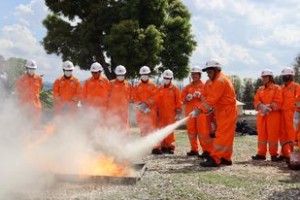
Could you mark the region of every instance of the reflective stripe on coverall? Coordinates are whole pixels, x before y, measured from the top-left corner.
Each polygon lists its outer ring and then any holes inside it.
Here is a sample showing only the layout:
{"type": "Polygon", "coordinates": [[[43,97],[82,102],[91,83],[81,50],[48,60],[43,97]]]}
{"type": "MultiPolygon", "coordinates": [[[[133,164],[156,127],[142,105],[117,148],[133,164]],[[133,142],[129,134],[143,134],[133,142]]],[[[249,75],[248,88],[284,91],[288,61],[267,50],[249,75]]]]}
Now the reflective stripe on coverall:
{"type": "Polygon", "coordinates": [[[282,89],[277,84],[271,83],[268,87],[262,86],[258,89],[255,95],[254,100],[254,105],[257,110],[260,103],[267,105],[270,105],[272,110],[269,114],[263,115],[260,110],[258,111],[257,118],[258,144],[258,155],[265,156],[267,151],[267,143],[269,147],[269,152],[271,156],[277,156],[278,146],[280,127],[280,114],[279,110],[282,105],[282,89]]]}
{"type": "MultiPolygon", "coordinates": [[[[135,90],[134,95],[134,102],[137,104],[142,103],[146,103],[150,110],[150,112],[148,113],[144,113],[138,109],[136,111],[136,115],[137,123],[139,127],[141,132],[141,136],[145,136],[150,133],[156,130],[157,126],[157,103],[158,89],[156,85],[149,80],[145,83],[141,81],[134,89],[135,90]]],[[[161,145],[157,145],[155,148],[159,149],[161,145]]]]}
{"type": "MultiPolygon", "coordinates": [[[[166,126],[175,122],[176,110],[181,110],[182,108],[180,92],[179,88],[178,88],[171,83],[166,87],[164,85],[159,88],[159,92],[158,111],[158,124],[159,128],[165,127],[166,126]]],[[[175,148],[175,137],[174,132],[172,132],[162,141],[161,146],[164,148],[169,148],[174,150],[175,148]]]]}
{"type": "MultiPolygon", "coordinates": [[[[209,137],[207,123],[207,119],[205,114],[200,114],[198,117],[194,118],[189,118],[187,122],[187,131],[189,138],[191,149],[193,151],[199,152],[198,151],[198,140],[199,142],[203,152],[205,151],[209,152],[211,151],[212,143],[212,139],[209,137]]],[[[183,101],[185,105],[185,113],[187,117],[194,109],[195,109],[200,105],[202,97],[203,97],[205,92],[203,89],[204,85],[200,80],[199,84],[190,83],[190,84],[183,88],[182,95],[181,94],[182,99],[182,103],[183,101]],[[190,101],[186,101],[186,96],[189,94],[193,94],[196,92],[201,92],[201,98],[194,98],[190,101]]]]}
{"type": "Polygon", "coordinates": [[[110,85],[109,80],[101,75],[100,75],[98,79],[95,79],[92,77],[86,80],[83,87],[83,91],[82,104],[87,106],[101,108],[101,110],[105,109],[107,108],[108,94],[109,89],[110,85]]]}
{"type": "MultiPolygon", "coordinates": [[[[295,110],[298,112],[300,112],[300,91],[297,87],[295,99],[295,110]]],[[[300,149],[300,122],[298,125],[298,128],[296,132],[296,138],[298,142],[298,146],[300,149]]]]}
{"type": "Polygon", "coordinates": [[[125,80],[121,82],[119,80],[115,79],[111,81],[109,91],[108,112],[109,110],[108,117],[108,126],[112,126],[117,129],[125,135],[128,136],[129,134],[129,105],[132,98],[132,88],[130,83],[126,80],[125,80]]]}
{"type": "MultiPolygon", "coordinates": [[[[279,140],[280,138],[280,144],[282,145],[290,141],[295,141],[296,139],[296,133],[293,126],[293,119],[294,113],[296,109],[295,105],[296,101],[295,100],[297,91],[300,91],[300,87],[299,84],[298,84],[293,81],[287,85],[283,85],[282,88],[283,102],[281,110],[281,120],[280,135],[279,140]]],[[[285,145],[281,152],[285,157],[289,157],[290,152],[294,149],[289,145],[285,145]]]]}
{"type": "Polygon", "coordinates": [[[58,79],[54,82],[53,89],[54,106],[54,110],[55,114],[59,114],[62,112],[73,112],[77,110],[77,105],[79,100],[80,102],[82,95],[82,87],[78,79],[73,76],[71,76],[69,80],[63,76],[59,79],[58,79]]]}
{"type": "Polygon", "coordinates": [[[41,109],[42,107],[40,99],[40,94],[42,87],[43,83],[42,79],[39,75],[35,74],[33,76],[29,76],[27,73],[23,75],[16,81],[16,91],[18,98],[19,101],[23,109],[25,109],[28,114],[30,113],[31,118],[34,118],[33,121],[36,125],[38,125],[40,121],[41,115],[41,109]]]}
{"type": "Polygon", "coordinates": [[[235,133],[235,129],[237,118],[237,109],[235,91],[232,83],[230,79],[222,73],[220,72],[213,81],[209,81],[207,84],[207,94],[206,98],[199,107],[203,112],[209,112],[210,108],[214,109],[215,116],[217,127],[216,132],[216,136],[213,141],[213,149],[210,155],[214,160],[216,164],[220,164],[222,158],[231,161],[232,160],[233,144],[235,133]]]}

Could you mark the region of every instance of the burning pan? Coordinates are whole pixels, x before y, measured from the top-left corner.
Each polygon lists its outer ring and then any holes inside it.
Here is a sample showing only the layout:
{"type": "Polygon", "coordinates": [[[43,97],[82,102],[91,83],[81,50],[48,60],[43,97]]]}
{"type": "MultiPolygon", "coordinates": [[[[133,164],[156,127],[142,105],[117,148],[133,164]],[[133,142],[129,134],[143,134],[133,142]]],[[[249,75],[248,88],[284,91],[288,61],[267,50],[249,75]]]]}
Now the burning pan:
{"type": "Polygon", "coordinates": [[[55,174],[55,180],[61,182],[77,183],[84,184],[100,184],[98,185],[104,184],[125,185],[131,185],[135,184],[140,180],[146,169],[145,164],[146,163],[140,163],[138,164],[133,164],[132,169],[136,172],[133,176],[123,177],[109,176],[93,175],[89,175],[69,174],[55,174]]]}

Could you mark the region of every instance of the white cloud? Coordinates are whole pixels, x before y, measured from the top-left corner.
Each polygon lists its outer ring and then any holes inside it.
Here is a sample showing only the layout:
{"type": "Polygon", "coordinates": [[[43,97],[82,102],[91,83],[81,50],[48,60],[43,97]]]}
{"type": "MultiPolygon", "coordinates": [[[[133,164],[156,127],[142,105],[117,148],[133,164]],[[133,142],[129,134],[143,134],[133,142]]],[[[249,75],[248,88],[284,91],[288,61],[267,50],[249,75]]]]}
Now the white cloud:
{"type": "Polygon", "coordinates": [[[32,14],[30,15],[34,14],[33,10],[32,9],[32,5],[31,3],[29,4],[25,4],[27,5],[22,4],[18,5],[15,10],[15,15],[22,15],[27,14],[25,15],[30,14],[32,14]]]}
{"type": "MultiPolygon", "coordinates": [[[[38,72],[45,75],[44,78],[48,81],[54,81],[58,77],[62,75],[61,64],[62,63],[60,58],[53,54],[51,55],[46,54],[46,53],[38,38],[37,37],[44,29],[41,22],[46,16],[48,14],[48,10],[43,0],[32,0],[27,4],[21,4],[16,7],[12,16],[13,16],[17,19],[15,23],[8,25],[3,26],[0,31],[0,50],[1,54],[6,58],[13,57],[18,57],[26,59],[33,59],[37,61],[38,67],[38,72]]],[[[82,80],[86,79],[89,75],[89,73],[85,71],[75,70],[74,73],[76,76],[82,80]]]]}
{"type": "Polygon", "coordinates": [[[275,64],[275,66],[279,64],[279,62],[275,56],[271,53],[266,53],[265,56],[266,59],[269,64],[274,66],[275,64]]]}
{"type": "Polygon", "coordinates": [[[280,71],[281,67],[289,64],[293,62],[295,56],[298,55],[300,47],[300,15],[299,11],[300,7],[299,1],[295,0],[284,1],[276,0],[272,1],[246,0],[228,0],[224,1],[214,0],[209,1],[203,0],[182,0],[188,6],[192,13],[192,26],[198,45],[191,62],[198,62],[199,59],[208,59],[216,57],[222,59],[225,65],[231,66],[230,70],[234,71],[243,77],[255,74],[257,70],[261,70],[267,66],[272,68],[276,71],[280,71]]]}

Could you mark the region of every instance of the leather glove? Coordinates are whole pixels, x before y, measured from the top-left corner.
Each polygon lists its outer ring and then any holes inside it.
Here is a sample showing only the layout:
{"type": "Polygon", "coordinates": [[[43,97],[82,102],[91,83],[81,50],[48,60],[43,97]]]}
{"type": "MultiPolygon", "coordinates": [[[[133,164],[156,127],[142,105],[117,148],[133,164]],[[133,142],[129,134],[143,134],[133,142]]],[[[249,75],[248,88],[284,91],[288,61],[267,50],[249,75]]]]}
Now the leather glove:
{"type": "Polygon", "coordinates": [[[137,108],[142,112],[146,114],[150,112],[150,110],[146,103],[142,103],[138,104],[137,108]]]}
{"type": "Polygon", "coordinates": [[[195,118],[201,114],[202,112],[203,111],[198,108],[194,109],[189,115],[191,118],[195,118]]]}
{"type": "Polygon", "coordinates": [[[176,109],[176,113],[175,120],[177,121],[181,119],[182,117],[181,113],[182,115],[182,113],[180,109],[176,109]]]}
{"type": "Polygon", "coordinates": [[[192,94],[188,94],[186,97],[186,101],[191,101],[193,97],[193,95],[192,94]]]}
{"type": "Polygon", "coordinates": [[[201,92],[197,91],[195,93],[194,91],[193,97],[198,98],[202,97],[201,96],[201,92]]]}
{"type": "Polygon", "coordinates": [[[300,116],[300,112],[296,111],[294,113],[293,122],[294,130],[297,131],[298,131],[299,123],[300,116]]]}

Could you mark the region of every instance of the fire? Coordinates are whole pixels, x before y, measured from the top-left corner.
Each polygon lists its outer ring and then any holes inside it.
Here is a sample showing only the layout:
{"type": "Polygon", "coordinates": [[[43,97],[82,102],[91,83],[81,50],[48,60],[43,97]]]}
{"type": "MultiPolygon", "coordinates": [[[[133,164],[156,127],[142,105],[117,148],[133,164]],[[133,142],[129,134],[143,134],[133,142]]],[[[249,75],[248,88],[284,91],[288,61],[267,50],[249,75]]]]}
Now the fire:
{"type": "Polygon", "coordinates": [[[38,167],[46,171],[50,171],[55,173],[70,174],[77,174],[82,177],[87,176],[103,176],[126,177],[130,176],[134,173],[128,162],[124,161],[121,162],[116,160],[114,156],[103,155],[93,156],[84,154],[82,155],[77,155],[76,157],[68,158],[71,164],[72,168],[69,166],[61,165],[50,158],[43,156],[43,153],[38,150],[40,146],[43,146],[53,135],[56,130],[56,126],[52,125],[48,125],[43,128],[42,134],[32,140],[30,140],[26,147],[26,152],[25,156],[34,164],[38,167]]]}
{"type": "Polygon", "coordinates": [[[86,158],[82,160],[82,169],[80,170],[80,174],[85,175],[100,176],[98,175],[104,176],[108,176],[123,177],[128,176],[132,173],[131,172],[129,165],[127,162],[120,163],[116,161],[114,157],[101,155],[95,158],[87,157],[86,158]]]}

